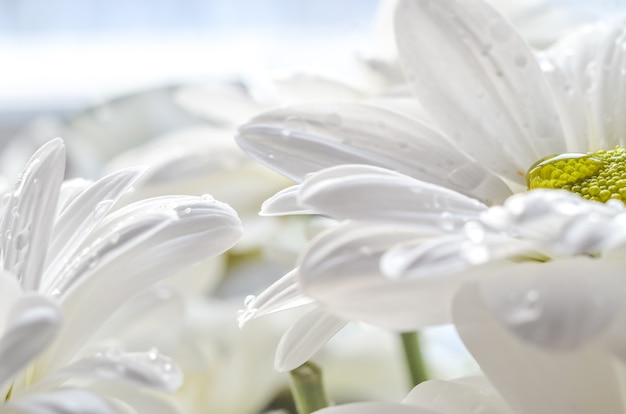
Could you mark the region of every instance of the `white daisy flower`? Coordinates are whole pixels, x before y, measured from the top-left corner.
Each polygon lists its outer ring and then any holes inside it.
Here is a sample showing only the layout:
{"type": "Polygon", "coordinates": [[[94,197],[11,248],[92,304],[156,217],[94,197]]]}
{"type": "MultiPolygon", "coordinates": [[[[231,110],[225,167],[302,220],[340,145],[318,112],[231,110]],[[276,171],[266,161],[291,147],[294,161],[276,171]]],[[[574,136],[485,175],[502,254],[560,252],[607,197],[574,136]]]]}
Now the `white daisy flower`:
{"type": "MultiPolygon", "coordinates": [[[[125,301],[155,282],[201,260],[221,253],[233,245],[241,235],[240,221],[231,208],[208,197],[170,196],[144,200],[113,211],[116,201],[131,188],[144,170],[135,168],[119,171],[92,183],[81,180],[63,181],[65,162],[65,148],[60,138],[43,145],[31,158],[13,191],[5,194],[0,222],[2,279],[2,311],[0,346],[0,395],[4,395],[5,403],[0,410],[40,413],[97,413],[142,412],[156,402],[149,390],[172,392],[181,384],[182,378],[175,364],[156,350],[128,353],[121,349],[108,349],[90,341],[103,323],[125,301]],[[139,388],[135,393],[129,392],[128,385],[139,388]]],[[[160,412],[172,412],[164,404],[160,412]]]]}
{"type": "MultiPolygon", "coordinates": [[[[622,179],[626,122],[621,115],[626,103],[620,91],[624,81],[626,27],[623,19],[610,26],[596,26],[568,36],[544,54],[536,55],[507,21],[484,2],[477,0],[430,1],[401,1],[396,12],[396,32],[401,60],[422,110],[399,113],[377,107],[353,104],[307,105],[279,109],[258,116],[240,129],[239,143],[252,157],[295,180],[305,182],[275,195],[263,208],[263,214],[316,213],[350,221],[319,236],[300,258],[299,267],[251,302],[242,316],[242,323],[253,317],[316,300],[317,309],[285,335],[278,357],[278,368],[291,369],[310,356],[350,318],[398,330],[408,330],[451,321],[451,306],[461,285],[473,281],[567,272],[583,276],[597,266],[609,275],[619,264],[621,242],[618,225],[623,219],[622,203],[602,205],[563,192],[537,191],[510,196],[527,188],[565,188],[593,201],[624,200],[622,179]]],[[[612,313],[602,313],[593,300],[582,298],[574,303],[590,315],[602,314],[576,335],[570,331],[550,334],[540,333],[552,319],[541,314],[530,322],[536,331],[522,333],[527,340],[578,347],[605,331],[612,313]]],[[[585,291],[588,295],[607,294],[604,286],[585,291]]],[[[561,312],[568,322],[578,320],[575,312],[561,312]]]]}

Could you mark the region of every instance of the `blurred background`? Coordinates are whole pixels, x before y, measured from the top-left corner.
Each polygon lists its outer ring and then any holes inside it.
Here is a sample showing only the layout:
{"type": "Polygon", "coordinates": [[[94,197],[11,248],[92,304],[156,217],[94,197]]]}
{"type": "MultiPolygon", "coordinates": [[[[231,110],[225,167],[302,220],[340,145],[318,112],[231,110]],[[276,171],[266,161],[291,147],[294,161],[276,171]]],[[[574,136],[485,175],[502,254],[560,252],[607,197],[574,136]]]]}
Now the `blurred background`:
{"type": "Polygon", "coordinates": [[[370,41],[378,0],[319,0],[310,2],[282,0],[240,0],[235,2],[224,0],[144,0],[122,1],[98,0],[62,0],[51,2],[36,0],[0,0],[0,135],[5,139],[14,134],[28,121],[38,114],[64,114],[123,95],[156,87],[203,81],[208,78],[239,79],[266,79],[276,71],[307,71],[347,79],[354,78],[354,59],[370,41]]]}

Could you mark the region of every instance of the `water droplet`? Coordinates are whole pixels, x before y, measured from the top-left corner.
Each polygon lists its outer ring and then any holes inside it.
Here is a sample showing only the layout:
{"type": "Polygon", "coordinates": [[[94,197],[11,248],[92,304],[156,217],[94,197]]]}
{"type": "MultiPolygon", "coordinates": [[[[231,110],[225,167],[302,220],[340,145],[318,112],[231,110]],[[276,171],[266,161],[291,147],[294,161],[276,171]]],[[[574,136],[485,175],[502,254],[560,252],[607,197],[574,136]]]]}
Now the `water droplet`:
{"type": "Polygon", "coordinates": [[[521,325],[538,320],[542,313],[542,309],[539,292],[535,290],[529,290],[524,296],[520,298],[516,295],[511,300],[511,304],[514,306],[509,307],[504,313],[504,317],[508,324],[515,326],[521,325]]]}
{"type": "Polygon", "coordinates": [[[214,197],[208,194],[203,194],[201,197],[202,200],[210,202],[214,201],[214,197]]]}
{"type": "Polygon", "coordinates": [[[156,361],[159,357],[159,352],[157,348],[151,348],[148,352],[148,358],[152,361],[156,361]]]}
{"type": "Polygon", "coordinates": [[[189,207],[187,207],[186,209],[185,207],[184,213],[186,214],[190,214],[192,211],[193,210],[189,207]]]}
{"type": "Polygon", "coordinates": [[[93,218],[95,219],[99,219],[103,217],[109,210],[113,204],[113,200],[103,200],[98,203],[95,207],[93,213],[93,218]]]}
{"type": "MultiPolygon", "coordinates": [[[[293,131],[306,131],[308,127],[307,123],[304,119],[299,116],[290,116],[285,119],[284,124],[285,128],[290,130],[293,131]]],[[[288,134],[291,135],[291,132],[288,134]]]]}
{"type": "Polygon", "coordinates": [[[12,238],[12,234],[11,230],[7,230],[5,233],[5,237],[7,240],[11,240],[12,238]]]}
{"type": "Polygon", "coordinates": [[[53,298],[57,298],[61,296],[61,290],[57,288],[55,288],[48,294],[53,298]]]}
{"type": "Polygon", "coordinates": [[[15,241],[15,247],[19,250],[21,250],[25,248],[30,242],[30,228],[28,228],[16,236],[15,241]]]}
{"type": "Polygon", "coordinates": [[[14,207],[13,207],[11,211],[14,218],[18,218],[20,214],[19,212],[19,208],[16,206],[14,207]]]}
{"type": "Polygon", "coordinates": [[[471,242],[476,243],[480,243],[484,241],[485,235],[485,231],[483,226],[479,222],[471,221],[466,223],[464,227],[464,231],[466,236],[471,242]]]}
{"type": "Polygon", "coordinates": [[[246,308],[250,308],[252,306],[256,299],[256,296],[252,295],[249,295],[245,297],[244,301],[244,305],[246,308]]]}
{"type": "Polygon", "coordinates": [[[341,117],[337,114],[336,113],[332,113],[332,114],[327,115],[324,120],[325,124],[329,127],[334,128],[338,128],[342,125],[342,121],[341,117]]]}
{"type": "Polygon", "coordinates": [[[453,215],[449,212],[444,212],[440,214],[438,222],[439,227],[443,230],[449,232],[454,231],[456,227],[456,224],[453,218],[453,215]]]}
{"type": "Polygon", "coordinates": [[[281,131],[281,135],[284,137],[290,137],[291,135],[291,131],[288,129],[282,129],[281,131]]]}
{"type": "Polygon", "coordinates": [[[489,249],[487,246],[480,244],[476,244],[471,243],[462,245],[462,254],[465,259],[472,265],[478,265],[483,264],[489,261],[491,256],[489,249]]]}

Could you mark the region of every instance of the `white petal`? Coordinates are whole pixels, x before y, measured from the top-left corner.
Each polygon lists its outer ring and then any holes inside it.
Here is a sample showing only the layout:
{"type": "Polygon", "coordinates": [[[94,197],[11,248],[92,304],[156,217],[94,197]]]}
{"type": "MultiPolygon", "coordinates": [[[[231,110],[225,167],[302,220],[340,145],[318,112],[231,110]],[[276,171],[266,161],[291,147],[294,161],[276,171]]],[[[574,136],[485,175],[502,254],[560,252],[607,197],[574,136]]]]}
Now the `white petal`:
{"type": "Polygon", "coordinates": [[[8,407],[16,409],[23,413],[36,414],[131,414],[134,412],[120,404],[87,390],[77,389],[62,389],[51,392],[26,396],[17,400],[10,400],[8,407]]]}
{"type": "MultiPolygon", "coordinates": [[[[171,196],[152,199],[132,204],[110,215],[90,237],[97,245],[99,238],[104,243],[110,242],[114,245],[124,241],[115,237],[123,231],[114,224],[123,222],[127,219],[140,218],[142,214],[149,215],[159,211],[177,216],[176,220],[166,220],[164,226],[144,239],[138,238],[138,243],[132,243],[124,248],[110,248],[111,257],[96,257],[91,269],[87,269],[88,275],[67,297],[63,303],[68,315],[65,331],[58,346],[58,351],[67,357],[107,319],[111,313],[132,296],[161,279],[183,270],[200,261],[222,253],[233,245],[242,234],[241,224],[235,212],[227,205],[206,197],[171,196]]],[[[55,363],[65,359],[60,357],[55,363]]]]}
{"type": "Polygon", "coordinates": [[[596,58],[591,69],[593,80],[591,95],[593,112],[600,148],[611,148],[616,145],[624,146],[626,142],[626,122],[623,115],[626,110],[626,37],[626,20],[622,18],[611,27],[608,34],[598,48],[596,58]]]}
{"type": "Polygon", "coordinates": [[[61,311],[55,303],[45,297],[33,294],[27,294],[18,300],[7,315],[6,330],[0,339],[0,386],[9,379],[50,345],[62,325],[62,316],[61,311]]]}
{"type": "Polygon", "coordinates": [[[106,352],[82,358],[49,376],[45,380],[54,381],[77,378],[121,382],[131,385],[143,387],[165,392],[174,392],[182,385],[183,375],[172,359],[159,353],[156,349],[146,352],[125,353],[114,348],[106,352]]]}
{"type": "Polygon", "coordinates": [[[480,290],[485,302],[501,322],[515,333],[523,341],[546,348],[560,350],[578,348],[597,338],[611,325],[622,305],[622,290],[618,280],[625,262],[604,260],[600,263],[596,260],[583,257],[570,260],[558,260],[546,263],[529,263],[512,266],[507,270],[505,278],[497,278],[483,283],[480,290]],[[597,274],[599,268],[602,274],[597,274]]]}
{"type": "Polygon", "coordinates": [[[576,80],[569,79],[547,56],[538,56],[543,72],[550,83],[552,91],[559,114],[562,121],[566,143],[567,152],[576,153],[585,153],[594,147],[590,146],[590,128],[587,121],[587,108],[584,101],[585,97],[585,91],[578,88],[573,84],[576,80]]]}
{"type": "Polygon", "coordinates": [[[424,181],[447,187],[490,203],[501,202],[511,193],[507,186],[498,178],[462,152],[444,136],[418,121],[380,108],[354,104],[311,104],[274,110],[260,115],[241,127],[237,142],[248,154],[286,176],[297,181],[302,180],[306,174],[336,165],[360,163],[380,166],[391,169],[424,181]]]}
{"type": "Polygon", "coordinates": [[[303,296],[300,292],[297,280],[298,270],[294,269],[275,282],[256,297],[252,296],[248,296],[244,304],[245,308],[238,317],[239,326],[242,327],[251,319],[310,303],[313,301],[303,296]]]}
{"type": "Polygon", "coordinates": [[[349,219],[373,222],[408,225],[436,232],[440,232],[451,226],[458,227],[471,218],[476,218],[479,212],[487,208],[484,204],[451,190],[421,181],[377,167],[364,165],[342,165],[323,170],[306,178],[302,185],[299,197],[301,204],[308,206],[323,214],[339,219],[349,219]]]}
{"type": "Polygon", "coordinates": [[[515,412],[545,414],[566,414],[595,412],[599,406],[604,412],[623,412],[620,385],[610,356],[589,348],[573,352],[544,352],[535,346],[523,343],[512,336],[504,329],[484,303],[478,287],[474,285],[466,285],[456,297],[453,307],[453,313],[456,326],[463,341],[491,382],[515,412]]]}
{"type": "Polygon", "coordinates": [[[263,216],[287,215],[300,214],[315,214],[315,210],[303,208],[297,198],[300,188],[299,184],[284,189],[280,191],[263,203],[260,214],[263,216]]]}
{"type": "Polygon", "coordinates": [[[323,409],[315,412],[317,414],[379,414],[383,413],[394,414],[448,414],[436,411],[427,410],[402,404],[369,402],[370,403],[356,403],[341,405],[323,409]]]}
{"type": "Polygon", "coordinates": [[[334,316],[321,308],[317,308],[310,311],[296,322],[282,337],[276,351],[275,369],[281,372],[289,371],[296,368],[306,362],[318,351],[340,330],[345,326],[347,322],[334,316]]]}
{"type": "Polygon", "coordinates": [[[449,304],[459,278],[456,274],[450,277],[413,280],[391,280],[383,275],[379,268],[380,257],[390,246],[410,240],[414,234],[400,228],[343,225],[322,234],[315,239],[304,253],[300,261],[299,278],[303,293],[319,302],[329,310],[347,320],[358,320],[393,330],[413,330],[430,324],[450,322],[449,304]]]}
{"type": "Polygon", "coordinates": [[[48,251],[50,263],[47,268],[41,288],[46,289],[46,279],[53,275],[57,274],[97,225],[101,222],[113,206],[119,199],[143,173],[144,168],[135,168],[120,171],[103,178],[81,192],[61,214],[56,222],[48,251]]]}
{"type": "Polygon", "coordinates": [[[459,0],[441,2],[437,0],[407,1],[401,1],[396,11],[396,36],[401,60],[416,95],[440,128],[464,150],[485,166],[522,185],[526,170],[538,159],[544,156],[564,152],[566,148],[559,117],[548,83],[529,48],[519,34],[500,15],[484,2],[459,0]]]}
{"type": "MultiPolygon", "coordinates": [[[[23,292],[16,278],[11,274],[1,271],[0,272],[0,315],[7,315],[15,302],[22,296],[23,292]]],[[[4,332],[5,328],[5,322],[11,322],[0,319],[0,332],[4,332]]]]}
{"type": "Polygon", "coordinates": [[[0,227],[0,233],[3,237],[2,250],[2,263],[3,269],[16,275],[26,290],[37,290],[46,258],[46,253],[55,217],[59,190],[65,170],[65,147],[62,140],[55,139],[42,146],[30,159],[7,203],[0,227]]]}
{"type": "Polygon", "coordinates": [[[388,250],[381,259],[381,269],[384,274],[393,278],[407,278],[434,277],[466,270],[471,267],[512,257],[534,253],[537,244],[532,241],[507,237],[499,234],[485,233],[477,222],[468,222],[465,228],[466,235],[451,235],[428,240],[418,240],[396,246],[388,250]]]}
{"type": "Polygon", "coordinates": [[[473,381],[468,381],[463,381],[456,380],[450,381],[432,380],[421,383],[412,390],[406,398],[405,403],[449,414],[467,414],[471,413],[490,414],[514,414],[490,384],[478,384],[473,381]]]}

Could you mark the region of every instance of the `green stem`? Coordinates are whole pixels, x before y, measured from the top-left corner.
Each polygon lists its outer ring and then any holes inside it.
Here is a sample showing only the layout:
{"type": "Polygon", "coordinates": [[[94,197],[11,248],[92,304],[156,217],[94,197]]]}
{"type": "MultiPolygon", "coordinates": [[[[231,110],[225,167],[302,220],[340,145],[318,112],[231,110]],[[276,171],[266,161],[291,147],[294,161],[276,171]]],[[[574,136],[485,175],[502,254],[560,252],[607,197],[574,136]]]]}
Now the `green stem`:
{"type": "Polygon", "coordinates": [[[419,342],[419,334],[416,332],[408,332],[404,333],[401,333],[401,338],[405,356],[406,363],[410,374],[411,386],[412,387],[428,379],[428,375],[422,355],[419,342]]]}
{"type": "Polygon", "coordinates": [[[308,414],[328,406],[328,399],[324,388],[321,368],[315,364],[309,361],[290,372],[291,380],[291,388],[298,414],[308,414]]]}

